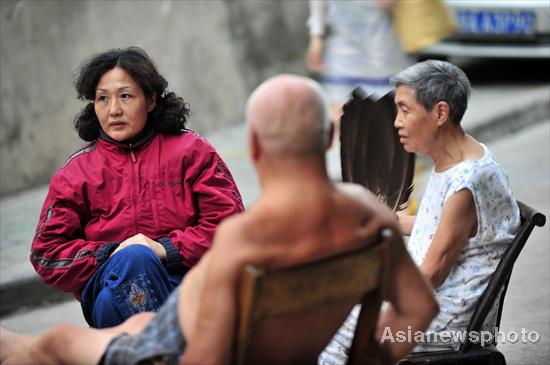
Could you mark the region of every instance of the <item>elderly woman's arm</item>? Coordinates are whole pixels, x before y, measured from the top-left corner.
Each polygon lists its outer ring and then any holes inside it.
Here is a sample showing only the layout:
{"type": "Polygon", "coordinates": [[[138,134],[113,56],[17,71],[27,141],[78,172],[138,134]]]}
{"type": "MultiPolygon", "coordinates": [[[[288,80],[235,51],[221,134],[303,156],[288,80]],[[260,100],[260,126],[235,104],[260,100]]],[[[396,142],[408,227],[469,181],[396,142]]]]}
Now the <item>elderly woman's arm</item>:
{"type": "Polygon", "coordinates": [[[466,189],[462,189],[450,197],[445,204],[441,217],[440,223],[426,256],[420,267],[422,272],[435,288],[439,287],[445,280],[463,249],[469,237],[475,236],[477,229],[477,215],[474,202],[473,197],[470,191],[466,189]]]}

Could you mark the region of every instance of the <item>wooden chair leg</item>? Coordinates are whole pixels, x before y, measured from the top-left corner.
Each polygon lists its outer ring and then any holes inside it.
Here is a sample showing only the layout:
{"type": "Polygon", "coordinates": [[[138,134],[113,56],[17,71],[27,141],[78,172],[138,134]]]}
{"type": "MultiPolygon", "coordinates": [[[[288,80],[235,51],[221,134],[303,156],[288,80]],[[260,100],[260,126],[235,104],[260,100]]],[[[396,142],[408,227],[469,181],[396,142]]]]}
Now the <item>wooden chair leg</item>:
{"type": "Polygon", "coordinates": [[[362,364],[371,364],[376,365],[385,363],[380,346],[374,338],[374,334],[378,318],[381,301],[381,294],[379,290],[375,290],[363,295],[361,311],[358,318],[354,336],[348,359],[347,364],[357,365],[362,364]]]}

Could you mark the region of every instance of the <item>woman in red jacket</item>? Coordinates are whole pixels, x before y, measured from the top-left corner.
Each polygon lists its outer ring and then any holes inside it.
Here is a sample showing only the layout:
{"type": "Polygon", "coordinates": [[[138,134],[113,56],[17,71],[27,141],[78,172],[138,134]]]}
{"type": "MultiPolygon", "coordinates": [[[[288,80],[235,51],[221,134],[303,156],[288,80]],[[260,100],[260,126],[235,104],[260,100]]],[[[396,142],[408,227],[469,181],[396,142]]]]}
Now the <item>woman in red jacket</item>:
{"type": "Polygon", "coordinates": [[[115,49],[93,56],[81,66],[75,85],[79,98],[90,101],[75,119],[75,127],[82,139],[91,143],[75,153],[54,174],[41,213],[36,235],[32,244],[31,261],[37,272],[47,283],[64,291],[71,292],[80,300],[85,318],[91,326],[99,328],[117,325],[137,312],[157,310],[190,267],[194,265],[210,246],[215,229],[224,218],[244,208],[236,185],[227,167],[211,145],[199,135],[185,128],[189,110],[183,99],[166,90],[167,83],[145,52],[132,46],[126,49],[115,49]]]}

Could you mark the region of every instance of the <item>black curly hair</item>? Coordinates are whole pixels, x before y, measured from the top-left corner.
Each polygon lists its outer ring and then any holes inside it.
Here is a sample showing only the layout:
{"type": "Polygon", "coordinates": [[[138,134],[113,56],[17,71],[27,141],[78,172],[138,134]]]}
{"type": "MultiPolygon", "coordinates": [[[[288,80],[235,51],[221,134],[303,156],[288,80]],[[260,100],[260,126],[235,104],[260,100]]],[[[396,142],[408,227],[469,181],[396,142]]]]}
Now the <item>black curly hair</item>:
{"type": "Polygon", "coordinates": [[[130,47],[125,49],[112,49],[95,55],[84,61],[77,71],[77,75],[74,84],[79,99],[91,101],[75,116],[74,126],[80,137],[85,141],[94,141],[99,137],[101,126],[95,113],[93,101],[95,97],[97,84],[102,76],[108,71],[116,67],[124,69],[135,81],[139,85],[148,101],[152,100],[153,96],[156,96],[156,106],[148,115],[147,124],[154,128],[159,132],[166,135],[179,134],[185,127],[190,111],[188,104],[183,99],[172,92],[166,92],[168,83],[158,71],[152,61],[143,49],[136,47],[130,47]]]}

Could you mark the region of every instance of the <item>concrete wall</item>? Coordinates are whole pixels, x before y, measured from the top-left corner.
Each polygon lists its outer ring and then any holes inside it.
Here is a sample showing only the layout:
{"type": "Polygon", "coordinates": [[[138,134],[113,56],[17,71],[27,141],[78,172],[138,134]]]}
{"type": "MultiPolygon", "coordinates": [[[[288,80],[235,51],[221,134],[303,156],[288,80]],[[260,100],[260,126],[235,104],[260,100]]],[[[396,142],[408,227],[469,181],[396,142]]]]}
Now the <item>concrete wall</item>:
{"type": "Polygon", "coordinates": [[[11,1],[1,0],[0,5],[0,112],[0,194],[7,194],[48,181],[55,169],[81,144],[72,126],[74,116],[84,104],[76,99],[76,94],[72,87],[74,72],[83,60],[93,54],[111,48],[138,45],[147,51],[169,83],[169,89],[181,95],[191,104],[192,115],[188,126],[202,134],[243,121],[243,109],[248,93],[264,78],[280,72],[305,73],[303,57],[307,41],[307,1],[246,0],[181,1],[106,1],[11,1]]]}

